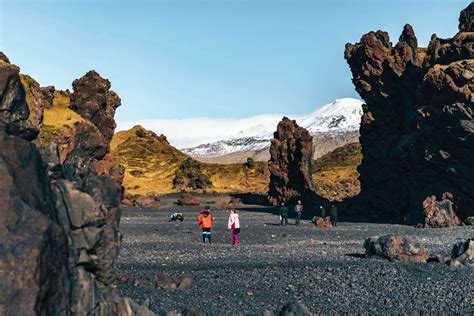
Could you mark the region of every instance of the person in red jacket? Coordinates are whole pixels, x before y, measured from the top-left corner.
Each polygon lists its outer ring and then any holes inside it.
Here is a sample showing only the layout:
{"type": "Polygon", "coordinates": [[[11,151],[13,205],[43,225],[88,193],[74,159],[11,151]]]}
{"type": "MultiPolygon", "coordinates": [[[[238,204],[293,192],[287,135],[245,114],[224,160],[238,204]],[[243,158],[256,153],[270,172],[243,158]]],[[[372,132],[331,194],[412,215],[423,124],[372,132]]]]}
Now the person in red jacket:
{"type": "Polygon", "coordinates": [[[214,219],[210,212],[209,208],[207,205],[204,210],[201,211],[197,218],[199,226],[202,228],[202,235],[203,243],[209,242],[207,243],[211,244],[211,230],[213,223],[214,219]]]}

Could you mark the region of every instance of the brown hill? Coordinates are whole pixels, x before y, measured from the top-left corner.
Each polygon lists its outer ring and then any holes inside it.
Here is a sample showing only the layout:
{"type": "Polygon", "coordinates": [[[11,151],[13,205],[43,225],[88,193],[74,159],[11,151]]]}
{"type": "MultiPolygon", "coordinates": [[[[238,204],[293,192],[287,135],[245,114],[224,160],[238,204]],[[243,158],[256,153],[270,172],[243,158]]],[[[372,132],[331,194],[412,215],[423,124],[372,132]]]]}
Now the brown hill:
{"type": "Polygon", "coordinates": [[[360,191],[360,183],[358,179],[359,175],[357,168],[361,162],[362,158],[361,151],[361,147],[359,143],[351,143],[338,148],[316,160],[313,164],[313,181],[315,185],[317,193],[330,200],[341,200],[347,197],[357,195],[360,191]]]}
{"type": "MultiPolygon", "coordinates": [[[[195,177],[195,170],[193,170],[194,175],[187,176],[186,168],[182,168],[183,164],[189,157],[169,144],[165,136],[159,136],[138,125],[129,130],[116,133],[112,139],[111,150],[114,158],[125,167],[124,185],[126,190],[134,194],[146,194],[150,192],[161,194],[175,192],[183,190],[194,191],[193,187],[185,184],[190,182],[189,176],[195,177]],[[174,181],[177,175],[180,180],[178,184],[174,181]]],[[[205,189],[195,187],[195,190],[200,191],[204,190],[222,192],[266,192],[268,185],[268,169],[265,162],[260,162],[249,168],[244,164],[229,164],[225,165],[215,164],[199,163],[199,173],[210,179],[211,185],[206,185],[205,189]]]]}
{"type": "MultiPolygon", "coordinates": [[[[269,174],[267,162],[255,162],[253,167],[243,163],[225,164],[205,163],[194,160],[190,163],[185,162],[191,158],[169,144],[165,136],[156,134],[138,125],[129,130],[116,133],[112,139],[111,150],[113,157],[125,167],[124,185],[126,190],[134,194],[145,194],[152,192],[159,194],[171,193],[183,190],[190,191],[246,192],[268,192],[269,174]],[[192,184],[199,178],[199,173],[210,180],[210,185],[201,186],[192,184]]],[[[357,169],[361,159],[360,146],[357,142],[339,148],[315,161],[313,169],[313,178],[317,191],[323,196],[330,199],[340,199],[357,194],[360,190],[357,169]]]]}

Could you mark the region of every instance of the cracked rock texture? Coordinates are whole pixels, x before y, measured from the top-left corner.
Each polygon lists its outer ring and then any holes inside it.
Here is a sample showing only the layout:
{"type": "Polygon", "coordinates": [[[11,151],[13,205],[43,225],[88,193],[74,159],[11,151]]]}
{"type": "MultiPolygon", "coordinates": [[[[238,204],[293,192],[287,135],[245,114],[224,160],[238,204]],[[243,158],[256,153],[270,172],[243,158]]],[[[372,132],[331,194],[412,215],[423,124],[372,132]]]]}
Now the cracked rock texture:
{"type": "Polygon", "coordinates": [[[452,212],[443,223],[438,223],[436,227],[453,226],[465,218],[474,214],[474,180],[474,161],[473,156],[474,140],[474,49],[473,14],[474,2],[460,13],[459,31],[453,38],[443,39],[433,35],[427,48],[420,48],[411,25],[406,24],[398,42],[394,45],[390,42],[389,35],[384,31],[370,32],[362,37],[359,43],[346,45],[345,56],[352,72],[356,90],[365,101],[360,132],[363,159],[359,168],[361,185],[360,206],[361,211],[368,211],[371,215],[401,220],[414,224],[419,223],[426,224],[424,202],[427,198],[436,197],[438,201],[444,201],[443,195],[450,195],[452,212]]]}
{"type": "MultiPolygon", "coordinates": [[[[91,147],[100,149],[95,151],[81,150],[77,151],[65,161],[61,160],[59,147],[54,143],[41,148],[31,141],[35,139],[41,126],[42,111],[47,105],[39,105],[31,100],[47,100],[39,86],[31,80],[26,94],[19,72],[19,68],[10,64],[5,55],[0,54],[0,169],[2,176],[0,180],[0,254],[0,285],[0,315],[68,315],[72,314],[89,315],[149,315],[150,311],[130,300],[121,298],[115,292],[115,262],[118,256],[120,241],[119,225],[120,215],[119,206],[123,192],[121,185],[106,174],[98,175],[96,165],[107,154],[110,140],[107,135],[102,142],[91,147]],[[29,113],[34,113],[33,118],[28,120],[29,113]]],[[[78,129],[72,140],[81,143],[89,138],[89,130],[78,129]]],[[[101,94],[110,95],[110,93],[94,86],[89,89],[89,97],[101,100],[101,94]]],[[[110,116],[97,114],[95,124],[102,126],[99,118],[105,118],[104,126],[112,126],[110,116]]],[[[89,104],[87,99],[82,98],[75,102],[78,107],[83,102],[89,104]]],[[[101,81],[94,76],[96,83],[101,81]]]]}
{"type": "Polygon", "coordinates": [[[271,142],[269,167],[270,175],[270,180],[268,196],[269,202],[273,205],[277,205],[281,203],[290,204],[296,204],[296,200],[302,200],[305,206],[312,206],[313,200],[315,196],[311,170],[313,153],[314,150],[312,144],[313,139],[307,130],[297,125],[296,121],[284,117],[278,124],[277,129],[271,142]]]}

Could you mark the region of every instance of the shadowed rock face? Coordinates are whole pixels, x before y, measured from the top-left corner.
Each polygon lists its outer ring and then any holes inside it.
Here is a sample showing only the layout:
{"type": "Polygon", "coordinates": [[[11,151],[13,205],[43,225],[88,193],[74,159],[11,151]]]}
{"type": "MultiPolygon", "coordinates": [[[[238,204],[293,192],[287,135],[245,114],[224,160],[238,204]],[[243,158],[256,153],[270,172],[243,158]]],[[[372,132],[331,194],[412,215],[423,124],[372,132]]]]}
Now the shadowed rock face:
{"type": "Polygon", "coordinates": [[[271,142],[269,167],[270,173],[269,195],[268,199],[271,204],[276,205],[282,202],[287,203],[294,203],[296,199],[310,200],[314,193],[311,168],[313,154],[312,137],[307,130],[297,125],[296,121],[284,117],[277,127],[277,129],[271,142]]]}
{"type": "Polygon", "coordinates": [[[441,200],[444,193],[451,195],[453,212],[463,218],[474,214],[474,183],[471,178],[474,173],[474,162],[472,155],[474,144],[474,61],[474,33],[463,32],[472,29],[472,17],[473,3],[460,16],[460,32],[451,39],[439,39],[434,34],[427,49],[420,49],[411,25],[405,25],[398,43],[393,47],[386,32],[379,31],[366,33],[358,44],[346,44],[345,55],[353,75],[353,82],[357,91],[365,101],[360,131],[363,159],[359,168],[361,185],[360,204],[374,215],[403,219],[413,223],[424,223],[424,201],[434,196],[441,200]]]}
{"type": "MultiPolygon", "coordinates": [[[[119,206],[122,195],[122,187],[104,172],[105,176],[97,175],[97,165],[107,152],[109,145],[106,137],[101,145],[87,146],[98,150],[83,150],[75,152],[76,156],[62,164],[58,147],[53,143],[41,149],[27,140],[33,140],[28,120],[29,109],[20,80],[18,67],[6,63],[7,58],[0,53],[0,88],[1,94],[0,137],[0,198],[2,202],[0,206],[0,284],[4,285],[0,291],[0,314],[42,315],[79,314],[109,315],[113,314],[128,315],[134,314],[147,315],[149,311],[127,299],[122,299],[115,294],[113,286],[115,279],[114,263],[118,255],[120,240],[119,226],[120,214],[119,206]]],[[[79,143],[89,137],[89,130],[79,130],[70,140],[79,143]]]]}
{"type": "Polygon", "coordinates": [[[10,134],[21,137],[28,140],[34,139],[38,135],[38,130],[29,128],[25,125],[30,112],[25,97],[25,92],[19,74],[19,67],[11,64],[6,56],[2,54],[0,57],[0,66],[2,70],[0,73],[0,129],[10,134]]]}
{"type": "Polygon", "coordinates": [[[0,130],[0,197],[2,201],[0,205],[0,247],[1,251],[0,264],[0,283],[4,286],[0,293],[0,315],[26,315],[43,314],[56,315],[67,310],[70,293],[67,251],[67,239],[62,229],[55,221],[55,210],[46,172],[36,146],[21,138],[8,135],[0,130]]]}
{"type": "Polygon", "coordinates": [[[462,11],[461,12],[459,20],[459,30],[462,32],[474,32],[474,3],[471,2],[471,3],[467,8],[462,11]]]}

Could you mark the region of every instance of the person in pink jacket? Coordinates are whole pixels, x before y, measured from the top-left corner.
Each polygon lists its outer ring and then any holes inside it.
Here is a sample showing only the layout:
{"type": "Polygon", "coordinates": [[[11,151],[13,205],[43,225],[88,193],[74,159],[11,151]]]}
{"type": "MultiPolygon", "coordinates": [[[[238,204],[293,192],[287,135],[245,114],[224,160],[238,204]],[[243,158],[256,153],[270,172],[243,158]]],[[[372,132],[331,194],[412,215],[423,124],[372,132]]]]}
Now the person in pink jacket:
{"type": "Polygon", "coordinates": [[[228,228],[231,229],[232,237],[232,243],[236,248],[238,245],[238,235],[240,232],[240,222],[239,215],[235,209],[231,209],[228,221],[228,228]]]}

